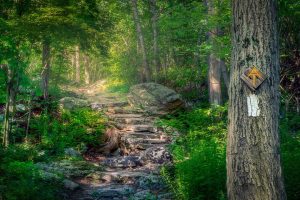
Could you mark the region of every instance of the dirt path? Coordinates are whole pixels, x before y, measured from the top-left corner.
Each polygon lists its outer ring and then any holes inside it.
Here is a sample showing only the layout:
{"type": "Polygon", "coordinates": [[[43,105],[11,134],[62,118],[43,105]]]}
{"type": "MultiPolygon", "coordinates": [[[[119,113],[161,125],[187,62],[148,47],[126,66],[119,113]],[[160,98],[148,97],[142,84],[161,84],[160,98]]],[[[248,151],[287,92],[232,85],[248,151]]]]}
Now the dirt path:
{"type": "Polygon", "coordinates": [[[81,188],[73,193],[70,198],[74,200],[121,200],[130,199],[134,200],[143,199],[160,199],[162,200],[173,199],[171,194],[168,191],[160,176],[160,168],[163,164],[170,163],[170,155],[166,150],[166,146],[170,141],[168,136],[159,128],[155,126],[155,122],[156,116],[152,116],[141,110],[135,110],[129,106],[124,95],[119,95],[107,93],[94,93],[92,92],[86,93],[83,89],[80,93],[84,95],[91,104],[93,109],[104,110],[110,121],[114,126],[113,130],[119,135],[119,148],[109,156],[104,156],[98,161],[100,166],[103,166],[103,170],[95,172],[85,177],[76,180],[74,181],[80,184],[81,188]]]}

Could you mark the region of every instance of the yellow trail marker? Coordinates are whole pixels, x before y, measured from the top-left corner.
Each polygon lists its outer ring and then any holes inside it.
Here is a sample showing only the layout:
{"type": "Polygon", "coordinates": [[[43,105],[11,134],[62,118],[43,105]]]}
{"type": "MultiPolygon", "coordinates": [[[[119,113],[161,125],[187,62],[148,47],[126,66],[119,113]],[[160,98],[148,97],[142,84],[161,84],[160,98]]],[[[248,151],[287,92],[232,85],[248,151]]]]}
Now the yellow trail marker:
{"type": "Polygon", "coordinates": [[[254,86],[256,85],[256,82],[257,78],[262,79],[263,79],[262,75],[259,70],[255,67],[254,66],[248,74],[248,77],[251,79],[254,86]]]}

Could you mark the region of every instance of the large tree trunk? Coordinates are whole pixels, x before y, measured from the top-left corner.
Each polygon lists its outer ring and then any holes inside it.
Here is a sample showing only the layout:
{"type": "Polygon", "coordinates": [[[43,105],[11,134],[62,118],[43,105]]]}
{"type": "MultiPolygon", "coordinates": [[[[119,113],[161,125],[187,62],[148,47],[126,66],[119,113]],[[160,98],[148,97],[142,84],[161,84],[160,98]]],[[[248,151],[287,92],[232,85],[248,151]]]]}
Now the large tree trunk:
{"type": "Polygon", "coordinates": [[[49,93],[49,89],[48,91],[49,85],[50,67],[50,43],[48,41],[44,41],[43,43],[42,60],[43,70],[41,75],[42,83],[41,82],[43,94],[44,99],[48,99],[49,93]]]}
{"type": "Polygon", "coordinates": [[[75,49],[75,81],[78,83],[80,83],[80,53],[79,46],[76,46],[75,49]]]}
{"type": "Polygon", "coordinates": [[[131,0],[133,13],[134,21],[136,26],[136,30],[139,42],[140,49],[142,54],[143,66],[143,70],[142,70],[144,78],[143,78],[144,80],[143,81],[149,82],[151,79],[151,71],[148,63],[146,51],[144,39],[140,22],[138,10],[137,4],[137,0],[131,0]]]}
{"type": "Polygon", "coordinates": [[[161,64],[159,55],[158,38],[158,29],[157,24],[158,16],[156,0],[150,0],[150,10],[152,14],[151,21],[152,25],[153,41],[153,64],[156,70],[157,75],[160,73],[161,69],[161,64]]]}
{"type": "MultiPolygon", "coordinates": [[[[214,51],[215,47],[214,48],[215,42],[215,38],[217,34],[217,28],[215,28],[209,31],[208,37],[209,43],[213,46],[213,50],[210,54],[208,60],[208,72],[209,92],[209,100],[212,105],[220,105],[222,100],[221,97],[222,97],[221,88],[221,73],[220,64],[219,60],[213,51],[214,51]]],[[[216,12],[214,6],[214,2],[215,1],[211,0],[206,1],[206,2],[208,9],[208,15],[214,16],[216,12]]]]}
{"type": "Polygon", "coordinates": [[[227,178],[228,200],[279,200],[286,199],[280,162],[278,127],[279,111],[279,65],[278,36],[276,23],[277,21],[275,0],[249,0],[245,1],[233,0],[233,36],[232,41],[233,45],[229,92],[229,128],[227,150],[227,178]],[[253,93],[240,77],[244,70],[254,65],[263,72],[267,77],[266,81],[253,93]]]}

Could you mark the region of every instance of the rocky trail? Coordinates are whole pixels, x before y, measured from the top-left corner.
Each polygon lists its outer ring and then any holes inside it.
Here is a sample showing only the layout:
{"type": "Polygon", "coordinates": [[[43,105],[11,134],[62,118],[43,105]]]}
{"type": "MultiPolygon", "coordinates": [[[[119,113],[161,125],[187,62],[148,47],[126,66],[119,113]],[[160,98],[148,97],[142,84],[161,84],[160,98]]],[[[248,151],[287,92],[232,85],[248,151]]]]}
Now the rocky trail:
{"type": "MultiPolygon", "coordinates": [[[[71,180],[80,185],[79,189],[73,191],[67,199],[78,200],[124,200],[128,199],[132,200],[153,199],[165,200],[172,199],[172,195],[164,183],[160,173],[161,165],[171,164],[171,156],[167,149],[167,145],[171,142],[171,138],[160,128],[155,125],[155,121],[159,116],[148,111],[131,107],[125,97],[108,93],[94,94],[90,92],[84,94],[93,109],[104,111],[108,118],[111,125],[109,130],[116,139],[112,139],[113,141],[111,145],[117,145],[112,152],[104,152],[97,160],[89,161],[102,167],[100,169],[83,177],[71,180]]],[[[85,92],[86,91],[81,91],[81,95],[85,92]]]]}

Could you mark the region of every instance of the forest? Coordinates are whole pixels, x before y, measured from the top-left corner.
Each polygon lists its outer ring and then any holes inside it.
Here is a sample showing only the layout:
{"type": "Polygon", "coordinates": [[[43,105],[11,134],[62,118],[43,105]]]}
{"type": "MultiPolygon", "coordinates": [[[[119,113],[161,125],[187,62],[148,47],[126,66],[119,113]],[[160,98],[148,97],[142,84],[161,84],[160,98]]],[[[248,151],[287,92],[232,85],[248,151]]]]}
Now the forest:
{"type": "Polygon", "coordinates": [[[300,200],[300,0],[75,0],[0,0],[0,200],[214,200],[300,200]]]}

